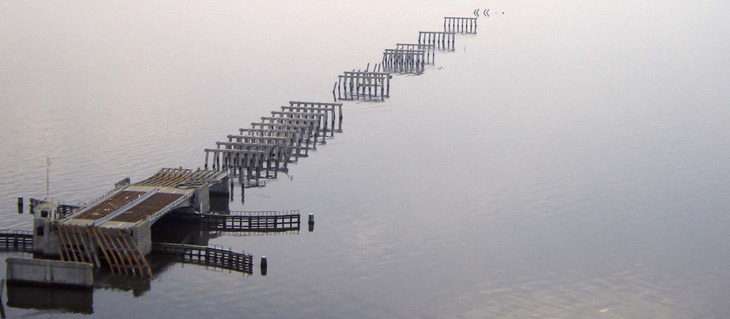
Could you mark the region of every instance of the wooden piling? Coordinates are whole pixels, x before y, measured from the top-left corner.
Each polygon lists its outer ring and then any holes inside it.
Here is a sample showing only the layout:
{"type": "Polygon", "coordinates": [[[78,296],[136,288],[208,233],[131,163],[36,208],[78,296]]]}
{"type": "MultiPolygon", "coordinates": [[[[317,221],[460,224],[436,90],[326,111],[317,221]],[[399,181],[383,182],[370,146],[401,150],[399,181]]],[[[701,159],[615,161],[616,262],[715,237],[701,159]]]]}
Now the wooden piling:
{"type": "MultiPolygon", "coordinates": [[[[359,100],[372,101],[379,100],[381,101],[388,97],[388,94],[378,94],[378,90],[373,90],[375,83],[379,83],[378,86],[382,86],[385,81],[389,87],[389,83],[392,76],[389,72],[375,72],[353,71],[347,71],[337,77],[344,83],[346,83],[345,88],[350,87],[349,92],[346,88],[344,95],[338,96],[338,100],[359,100]]],[[[341,111],[340,113],[340,125],[341,123],[341,111]]]]}
{"type": "Polygon", "coordinates": [[[444,17],[444,32],[452,32],[468,34],[476,34],[477,28],[477,17],[444,17]]]}
{"type": "Polygon", "coordinates": [[[419,44],[424,44],[435,45],[435,49],[443,50],[454,51],[454,44],[455,32],[451,32],[429,31],[419,31],[419,44]],[[424,42],[420,40],[422,35],[428,38],[428,41],[424,42]]]}
{"type": "Polygon", "coordinates": [[[113,253],[110,256],[109,251],[110,249],[107,242],[105,238],[98,233],[96,227],[89,226],[90,229],[100,247],[100,249],[104,255],[106,259],[112,273],[121,273],[118,264],[116,257],[113,253]],[[116,267],[116,272],[115,270],[116,267]]]}

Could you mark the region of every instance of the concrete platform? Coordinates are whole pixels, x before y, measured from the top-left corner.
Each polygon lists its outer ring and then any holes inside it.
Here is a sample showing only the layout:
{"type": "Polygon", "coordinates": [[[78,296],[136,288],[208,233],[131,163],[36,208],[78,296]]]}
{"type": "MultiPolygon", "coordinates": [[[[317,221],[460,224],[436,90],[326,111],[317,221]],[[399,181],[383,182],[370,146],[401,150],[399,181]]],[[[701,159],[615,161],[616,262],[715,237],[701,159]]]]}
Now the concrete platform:
{"type": "Polygon", "coordinates": [[[69,262],[54,260],[19,258],[6,258],[7,266],[7,270],[6,277],[8,282],[40,284],[38,285],[69,286],[87,288],[93,287],[93,264],[74,262],[69,262]]]}

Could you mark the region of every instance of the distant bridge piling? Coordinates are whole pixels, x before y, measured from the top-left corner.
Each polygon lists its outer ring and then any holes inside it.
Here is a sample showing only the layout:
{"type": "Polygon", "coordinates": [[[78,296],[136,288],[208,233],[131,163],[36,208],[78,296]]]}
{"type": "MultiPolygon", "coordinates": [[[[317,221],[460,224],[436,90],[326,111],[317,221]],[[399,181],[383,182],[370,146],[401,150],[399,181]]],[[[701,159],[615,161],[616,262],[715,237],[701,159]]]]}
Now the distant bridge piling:
{"type": "Polygon", "coordinates": [[[434,45],[437,50],[455,51],[455,32],[437,31],[419,31],[418,43],[423,44],[434,45]]]}
{"type": "Polygon", "coordinates": [[[444,17],[444,32],[452,32],[470,34],[477,34],[477,17],[444,17]]]}

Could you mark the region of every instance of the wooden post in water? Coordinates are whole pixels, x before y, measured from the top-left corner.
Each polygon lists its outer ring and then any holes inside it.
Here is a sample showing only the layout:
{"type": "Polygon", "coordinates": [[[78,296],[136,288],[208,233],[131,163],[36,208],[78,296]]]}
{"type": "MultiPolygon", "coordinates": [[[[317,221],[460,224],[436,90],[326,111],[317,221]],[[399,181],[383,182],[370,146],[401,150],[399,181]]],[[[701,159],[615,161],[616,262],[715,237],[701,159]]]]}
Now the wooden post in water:
{"type": "Polygon", "coordinates": [[[266,256],[262,256],[261,259],[260,268],[262,277],[267,275],[267,269],[268,267],[267,260],[266,256]]]}

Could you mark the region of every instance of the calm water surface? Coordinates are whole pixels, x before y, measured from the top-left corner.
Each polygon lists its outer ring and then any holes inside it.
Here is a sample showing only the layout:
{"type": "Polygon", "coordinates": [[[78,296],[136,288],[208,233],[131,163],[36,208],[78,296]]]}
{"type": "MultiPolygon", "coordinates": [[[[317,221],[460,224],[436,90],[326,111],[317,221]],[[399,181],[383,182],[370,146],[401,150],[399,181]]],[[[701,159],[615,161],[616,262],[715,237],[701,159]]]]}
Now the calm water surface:
{"type": "MultiPolygon", "coordinates": [[[[338,73],[378,62],[382,50],[400,42],[415,42],[419,30],[440,30],[443,16],[470,16],[475,8],[490,8],[491,17],[479,19],[479,35],[457,37],[455,52],[436,55],[436,64],[420,76],[395,76],[390,99],[383,103],[345,103],[344,131],[291,169],[289,175],[247,193],[245,205],[236,197],[231,210],[299,210],[316,215],[316,231],[272,236],[223,236],[210,239],[210,243],[269,257],[268,276],[243,276],[192,265],[164,264],[151,281],[93,290],[92,316],[107,318],[143,317],[298,318],[726,318],[730,316],[730,196],[730,130],[730,90],[728,3],[717,1],[604,1],[392,2],[346,2],[342,1],[190,4],[162,2],[47,3],[8,1],[0,3],[0,194],[2,229],[30,229],[31,217],[15,212],[16,196],[45,197],[46,157],[50,157],[50,196],[71,203],[88,201],[110,189],[113,183],[126,176],[137,182],[164,167],[197,167],[203,165],[203,149],[292,100],[331,101],[330,89],[338,73]]],[[[7,317],[79,317],[75,310],[9,307],[6,288],[2,301],[7,317]]]]}

